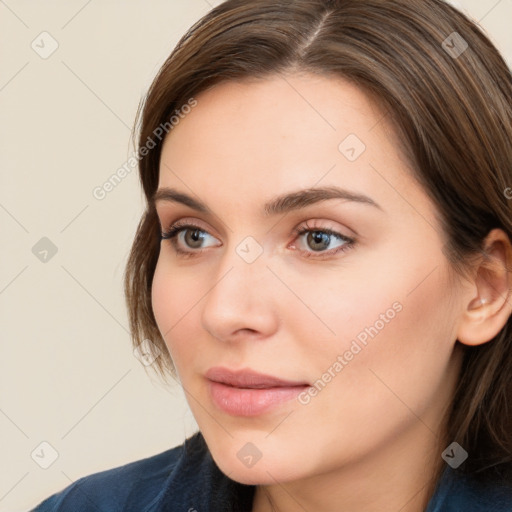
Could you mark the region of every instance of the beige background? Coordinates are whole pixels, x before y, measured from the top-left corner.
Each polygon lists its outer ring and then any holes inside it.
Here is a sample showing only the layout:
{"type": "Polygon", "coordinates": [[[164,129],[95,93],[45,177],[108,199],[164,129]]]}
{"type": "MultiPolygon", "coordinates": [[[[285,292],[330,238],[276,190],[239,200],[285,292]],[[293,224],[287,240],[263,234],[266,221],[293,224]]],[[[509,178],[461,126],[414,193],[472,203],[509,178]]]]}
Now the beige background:
{"type": "MultiPolygon", "coordinates": [[[[0,363],[0,512],[22,512],[84,475],[146,457],[179,444],[197,428],[178,385],[168,388],[148,375],[131,351],[121,278],[130,245],[143,205],[135,169],[101,201],[92,196],[93,189],[103,184],[131,156],[130,133],[137,105],[158,69],[184,31],[219,1],[211,0],[101,0],[34,1],[0,0],[0,51],[1,157],[0,224],[2,231],[2,263],[0,267],[0,316],[2,324],[0,363]],[[58,248],[54,256],[49,252],[44,263],[31,250],[45,236],[58,248]],[[51,462],[52,450],[41,442],[49,443],[59,456],[46,470],[39,465],[51,462]],[[43,57],[58,42],[58,49],[47,58],[43,57]]],[[[463,0],[452,2],[478,21],[512,65],[512,0],[463,0]]]]}

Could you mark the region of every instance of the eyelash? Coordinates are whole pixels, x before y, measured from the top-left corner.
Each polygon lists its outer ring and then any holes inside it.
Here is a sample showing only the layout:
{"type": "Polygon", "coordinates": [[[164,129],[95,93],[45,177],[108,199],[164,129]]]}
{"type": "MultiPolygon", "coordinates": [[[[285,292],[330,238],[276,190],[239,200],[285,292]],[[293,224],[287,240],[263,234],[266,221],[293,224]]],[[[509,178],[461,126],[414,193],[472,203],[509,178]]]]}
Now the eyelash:
{"type": "MultiPolygon", "coordinates": [[[[327,228],[315,227],[311,227],[306,225],[294,229],[293,234],[297,238],[307,233],[314,232],[318,232],[332,236],[344,242],[344,245],[328,251],[315,252],[299,250],[302,255],[308,258],[313,258],[320,259],[323,257],[330,257],[340,252],[346,251],[354,247],[356,240],[345,236],[337,232],[327,228]]],[[[194,230],[198,230],[205,233],[209,233],[201,227],[191,223],[178,221],[174,224],[166,231],[161,234],[161,240],[170,240],[176,253],[185,258],[198,256],[207,249],[192,250],[186,252],[177,245],[176,238],[179,233],[188,229],[194,230]]]]}

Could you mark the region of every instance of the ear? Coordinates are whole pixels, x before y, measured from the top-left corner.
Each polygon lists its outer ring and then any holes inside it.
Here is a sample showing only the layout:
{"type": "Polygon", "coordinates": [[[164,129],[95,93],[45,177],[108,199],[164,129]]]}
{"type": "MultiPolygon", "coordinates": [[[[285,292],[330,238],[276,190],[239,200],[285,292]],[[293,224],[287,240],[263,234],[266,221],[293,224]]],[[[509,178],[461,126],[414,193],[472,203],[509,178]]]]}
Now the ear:
{"type": "Polygon", "coordinates": [[[501,330],[505,325],[512,313],[512,246],[510,240],[504,231],[500,229],[492,229],[484,240],[483,255],[475,266],[470,286],[464,296],[464,310],[457,334],[458,341],[465,345],[476,346],[492,340],[501,330]]]}

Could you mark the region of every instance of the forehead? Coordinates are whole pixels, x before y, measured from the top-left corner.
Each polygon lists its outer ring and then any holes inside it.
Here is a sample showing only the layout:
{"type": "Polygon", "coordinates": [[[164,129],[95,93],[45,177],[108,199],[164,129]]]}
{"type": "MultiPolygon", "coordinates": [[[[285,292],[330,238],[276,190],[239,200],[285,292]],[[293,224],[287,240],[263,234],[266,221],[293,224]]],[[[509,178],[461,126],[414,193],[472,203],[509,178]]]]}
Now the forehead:
{"type": "MultiPolygon", "coordinates": [[[[387,110],[379,105],[377,101],[352,83],[338,77],[330,77],[303,73],[290,75],[276,75],[261,79],[223,82],[199,94],[196,107],[172,131],[164,143],[164,150],[170,146],[176,146],[185,139],[194,147],[204,146],[210,141],[235,141],[248,149],[254,148],[260,141],[266,141],[270,147],[280,146],[286,141],[313,141],[321,139],[336,141],[351,133],[372,142],[379,135],[379,131],[369,134],[379,124],[383,124],[389,135],[390,127],[386,120],[387,110]],[[194,140],[187,140],[196,133],[194,140]]],[[[301,151],[298,146],[294,151],[301,151]]],[[[223,148],[218,146],[220,153],[223,148]]]]}
{"type": "Polygon", "coordinates": [[[375,193],[384,184],[377,168],[383,168],[395,184],[407,181],[407,164],[400,150],[400,142],[390,124],[386,110],[360,88],[345,80],[310,74],[295,74],[248,81],[222,83],[196,96],[197,104],[166,137],[162,150],[159,186],[184,187],[197,194],[223,197],[253,198],[258,192],[263,196],[273,195],[286,188],[305,188],[317,185],[339,185],[375,193]]]}

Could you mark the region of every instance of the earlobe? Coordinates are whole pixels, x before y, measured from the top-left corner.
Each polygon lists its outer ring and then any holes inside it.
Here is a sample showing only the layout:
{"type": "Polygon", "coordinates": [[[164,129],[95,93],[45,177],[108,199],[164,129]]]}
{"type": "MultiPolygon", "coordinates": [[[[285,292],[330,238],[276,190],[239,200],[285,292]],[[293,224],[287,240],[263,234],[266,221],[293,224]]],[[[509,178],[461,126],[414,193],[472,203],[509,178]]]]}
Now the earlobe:
{"type": "Polygon", "coordinates": [[[483,344],[493,339],[506,324],[512,313],[512,245],[506,233],[500,229],[493,229],[486,238],[484,246],[484,256],[480,258],[475,270],[472,284],[463,303],[464,310],[457,334],[458,341],[466,345],[475,346],[483,344]]]}

